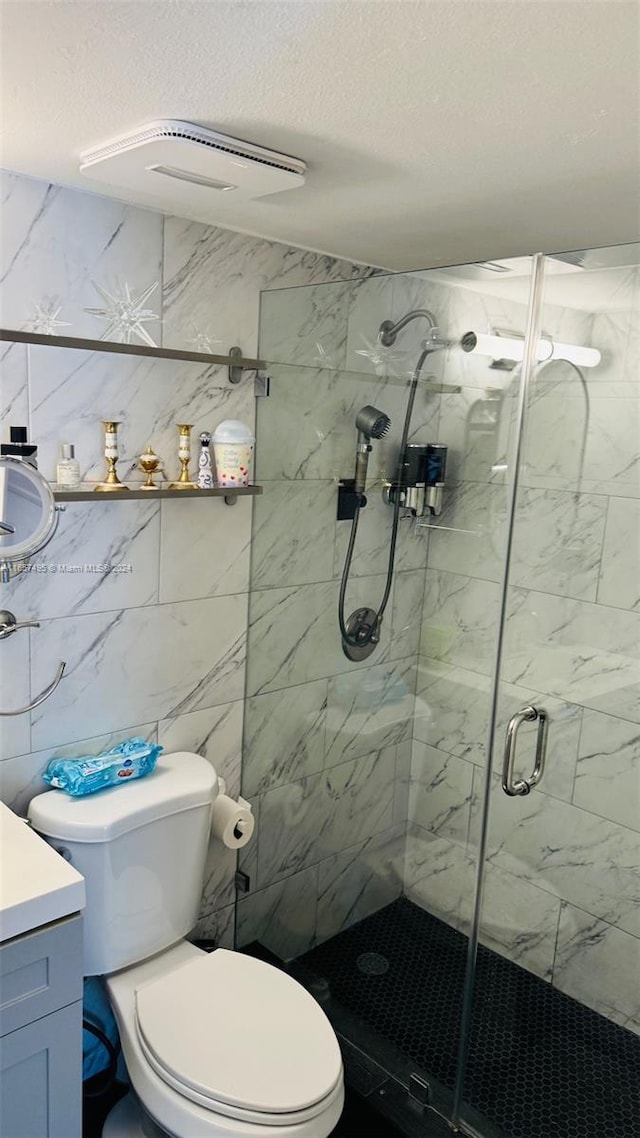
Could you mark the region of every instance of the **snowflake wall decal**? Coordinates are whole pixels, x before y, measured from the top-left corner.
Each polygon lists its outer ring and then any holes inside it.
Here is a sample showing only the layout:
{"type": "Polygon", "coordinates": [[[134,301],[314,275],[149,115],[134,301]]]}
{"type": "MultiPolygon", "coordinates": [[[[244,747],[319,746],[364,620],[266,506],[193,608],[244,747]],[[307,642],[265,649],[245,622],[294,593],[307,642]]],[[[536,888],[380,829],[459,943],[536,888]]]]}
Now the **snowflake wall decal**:
{"type": "Polygon", "coordinates": [[[34,314],[26,326],[29,330],[42,335],[55,335],[58,329],[64,327],[71,327],[71,322],[63,321],[57,319],[62,309],[62,305],[54,301],[46,301],[40,304],[36,304],[34,314]]]}
{"type": "Polygon", "coordinates": [[[85,308],[86,312],[100,319],[107,321],[107,325],[100,339],[118,339],[125,343],[130,344],[135,336],[152,348],[157,346],[143,324],[158,320],[160,316],[151,309],[143,307],[158,286],[157,280],[137,295],[132,294],[130,287],[125,281],[120,295],[114,295],[95,282],[91,282],[106,303],[103,308],[85,308]]]}
{"type": "Polygon", "coordinates": [[[222,343],[221,339],[216,338],[213,332],[209,330],[203,331],[199,330],[196,325],[192,325],[190,329],[192,336],[186,342],[194,347],[194,351],[209,354],[215,354],[215,346],[222,343]]]}

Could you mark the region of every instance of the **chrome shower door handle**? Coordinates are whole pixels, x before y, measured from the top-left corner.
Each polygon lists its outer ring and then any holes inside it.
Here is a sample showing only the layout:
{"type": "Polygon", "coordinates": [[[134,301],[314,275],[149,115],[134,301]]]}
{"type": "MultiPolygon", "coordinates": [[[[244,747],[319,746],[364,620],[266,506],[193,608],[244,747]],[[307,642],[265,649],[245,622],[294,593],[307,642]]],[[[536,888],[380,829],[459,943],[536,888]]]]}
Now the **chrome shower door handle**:
{"type": "Polygon", "coordinates": [[[546,750],[548,719],[546,711],[528,704],[515,714],[509,722],[506,733],[502,774],[502,790],[509,796],[524,796],[541,781],[544,769],[546,750]],[[528,778],[514,781],[517,735],[522,722],[532,722],[538,720],[538,726],[534,769],[528,778]]]}

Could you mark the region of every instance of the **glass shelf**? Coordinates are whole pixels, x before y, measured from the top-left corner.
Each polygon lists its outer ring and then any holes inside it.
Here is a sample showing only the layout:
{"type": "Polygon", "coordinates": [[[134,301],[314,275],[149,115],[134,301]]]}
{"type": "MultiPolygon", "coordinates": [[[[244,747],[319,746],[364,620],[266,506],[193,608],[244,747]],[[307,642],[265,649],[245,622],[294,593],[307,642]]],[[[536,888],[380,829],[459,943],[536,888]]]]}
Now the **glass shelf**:
{"type": "Polygon", "coordinates": [[[22,330],[0,329],[0,341],[23,343],[32,345],[74,349],[92,352],[112,353],[131,356],[139,356],[158,359],[193,362],[212,365],[218,365],[247,370],[259,370],[265,367],[265,362],[259,359],[243,357],[239,348],[232,348],[229,355],[221,355],[133,344],[125,344],[116,342],[63,336],[47,335],[22,330]]]}
{"type": "Polygon", "coordinates": [[[205,497],[219,497],[235,500],[239,497],[257,496],[263,494],[263,486],[253,485],[239,487],[223,487],[217,486],[211,489],[194,489],[176,490],[160,486],[154,490],[142,490],[142,483],[128,483],[125,491],[102,492],[96,491],[94,483],[85,483],[77,489],[60,489],[55,483],[50,485],[56,501],[62,503],[74,501],[94,501],[98,502],[165,499],[170,498],[205,497]]]}

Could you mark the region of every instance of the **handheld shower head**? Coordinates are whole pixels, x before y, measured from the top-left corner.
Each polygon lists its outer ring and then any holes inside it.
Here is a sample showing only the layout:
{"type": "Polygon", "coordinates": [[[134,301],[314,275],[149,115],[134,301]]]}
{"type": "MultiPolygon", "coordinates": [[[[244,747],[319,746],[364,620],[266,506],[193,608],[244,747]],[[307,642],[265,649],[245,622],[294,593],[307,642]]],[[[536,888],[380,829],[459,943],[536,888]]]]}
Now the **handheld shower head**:
{"type": "Polygon", "coordinates": [[[355,421],[358,432],[354,492],[359,495],[364,495],[368,462],[368,455],[371,450],[371,439],[380,439],[387,434],[391,426],[391,419],[385,413],[370,405],[366,405],[358,411],[355,421]]]}
{"type": "Polygon", "coordinates": [[[371,405],[366,405],[358,411],[355,421],[358,432],[368,440],[372,439],[379,439],[385,436],[388,432],[391,426],[391,419],[383,412],[371,405]]]}

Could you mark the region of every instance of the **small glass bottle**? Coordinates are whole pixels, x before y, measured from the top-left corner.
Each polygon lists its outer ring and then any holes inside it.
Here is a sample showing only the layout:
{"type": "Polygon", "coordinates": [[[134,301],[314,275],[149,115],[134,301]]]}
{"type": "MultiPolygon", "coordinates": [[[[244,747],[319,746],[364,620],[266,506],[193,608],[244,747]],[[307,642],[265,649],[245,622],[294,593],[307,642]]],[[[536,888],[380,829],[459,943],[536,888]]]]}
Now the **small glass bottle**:
{"type": "Polygon", "coordinates": [[[77,488],[81,483],[81,478],[80,463],[75,457],[75,449],[74,445],[67,443],[62,443],[60,450],[61,456],[56,468],[57,482],[59,486],[67,488],[77,488]]]}

